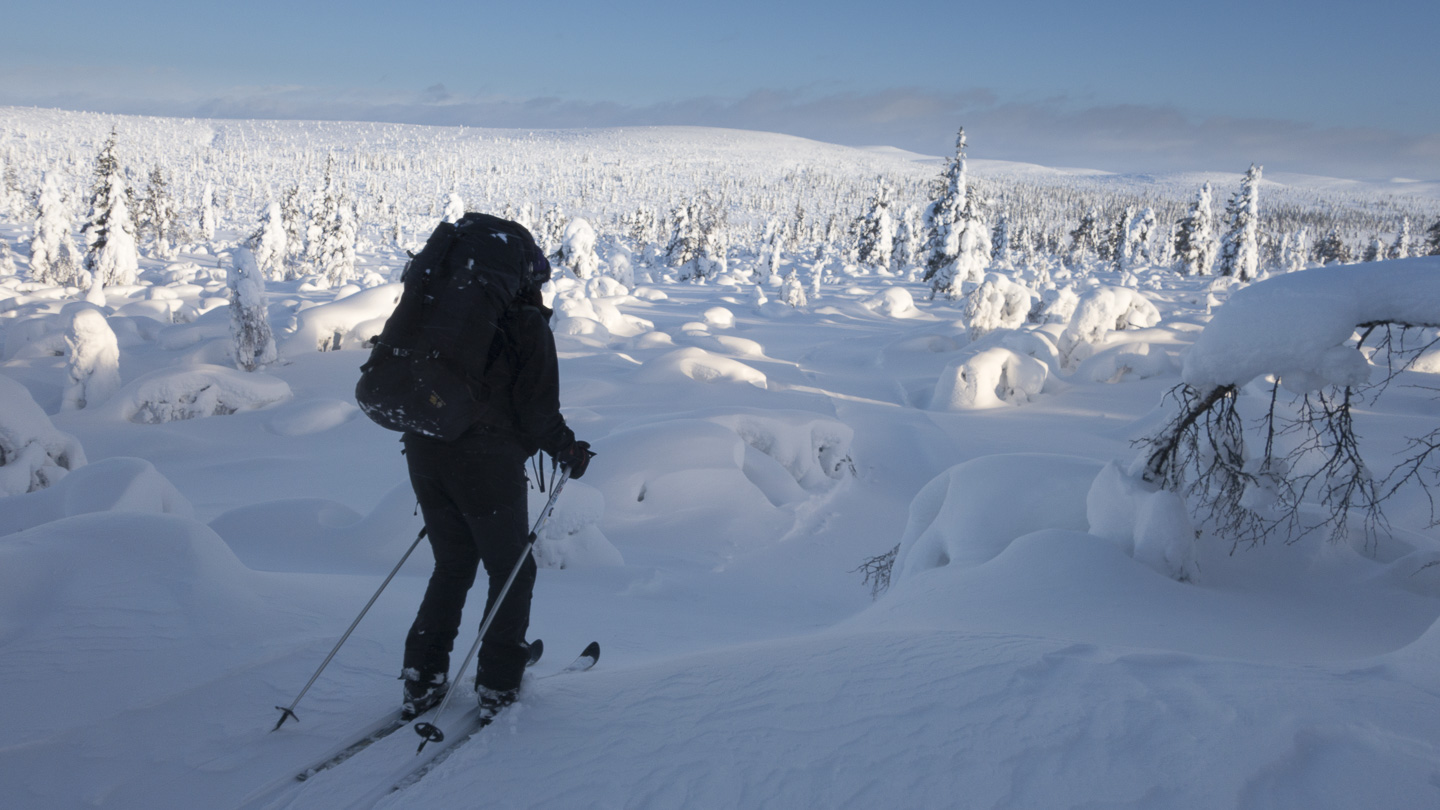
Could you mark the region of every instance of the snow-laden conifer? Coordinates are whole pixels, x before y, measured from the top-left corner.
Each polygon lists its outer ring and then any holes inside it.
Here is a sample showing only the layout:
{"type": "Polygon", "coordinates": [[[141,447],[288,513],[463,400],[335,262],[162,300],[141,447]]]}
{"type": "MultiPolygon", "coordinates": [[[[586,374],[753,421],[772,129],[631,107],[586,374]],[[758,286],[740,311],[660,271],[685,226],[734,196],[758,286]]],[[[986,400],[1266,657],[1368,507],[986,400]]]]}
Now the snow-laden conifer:
{"type": "Polygon", "coordinates": [[[161,167],[157,164],[150,172],[145,194],[141,201],[138,226],[141,233],[148,232],[151,236],[154,256],[163,259],[169,259],[175,256],[174,242],[176,213],[174,203],[169,190],[169,184],[161,167]]]}
{"type": "Polygon", "coordinates": [[[800,308],[807,305],[807,299],[804,287],[799,278],[796,271],[793,267],[786,275],[782,284],[779,298],[781,302],[793,308],[800,308]]]}
{"type": "Polygon", "coordinates": [[[1209,183],[1205,183],[1202,187],[1184,219],[1180,222],[1174,245],[1184,275],[1208,275],[1211,271],[1217,249],[1212,203],[1212,191],[1209,183]]]}
{"type": "Polygon", "coordinates": [[[138,270],[138,248],[134,224],[127,202],[127,184],[116,154],[117,133],[113,130],[97,159],[94,184],[89,198],[90,210],[83,232],[86,247],[85,268],[91,273],[93,282],[106,286],[134,284],[138,270]]]}
{"type": "Polygon", "coordinates": [[[331,286],[339,286],[349,282],[355,278],[356,250],[358,231],[356,224],[354,207],[347,202],[342,201],[338,205],[333,217],[328,223],[324,231],[320,270],[321,274],[331,286]]]}
{"type": "Polygon", "coordinates": [[[233,252],[227,274],[227,282],[230,292],[232,350],[237,369],[252,371],[274,363],[277,358],[277,350],[269,323],[264,277],[251,250],[242,247],[233,252]]]}
{"type": "Polygon", "coordinates": [[[443,217],[443,221],[449,223],[456,223],[462,218],[466,212],[464,202],[458,193],[452,192],[448,195],[443,217]]]}
{"type": "Polygon", "coordinates": [[[1337,226],[1331,228],[1327,234],[1315,243],[1314,250],[1314,257],[1316,261],[1323,265],[1351,263],[1352,255],[1350,248],[1343,239],[1337,226]]]}
{"type": "Polygon", "coordinates": [[[119,389],[121,381],[119,369],[120,354],[117,337],[100,310],[83,305],[74,305],[84,307],[74,312],[66,332],[68,382],[61,401],[61,410],[79,410],[102,402],[119,389]]]}
{"type": "Polygon", "coordinates": [[[1220,274],[1234,277],[1242,281],[1249,281],[1257,278],[1259,266],[1259,221],[1258,198],[1262,167],[1252,164],[1242,180],[1240,189],[1227,206],[1227,230],[1222,240],[1220,274]]]}
{"type": "Polygon", "coordinates": [[[926,239],[923,250],[926,256],[925,280],[929,281],[948,268],[948,276],[954,277],[953,265],[960,251],[960,218],[967,199],[967,184],[965,154],[966,137],[962,126],[956,137],[956,155],[948,161],[945,171],[937,183],[937,194],[924,213],[926,239]]]}
{"type": "Polygon", "coordinates": [[[0,277],[14,276],[17,275],[17,267],[15,263],[13,251],[8,241],[0,237],[0,277]]]}
{"type": "Polygon", "coordinates": [[[1076,228],[1070,232],[1071,242],[1065,258],[1065,262],[1075,267],[1081,267],[1091,260],[1100,256],[1100,249],[1102,237],[1098,211],[1092,207],[1081,218],[1076,228]]]}
{"type": "Polygon", "coordinates": [[[30,280],[40,283],[61,286],[78,286],[81,268],[75,260],[77,252],[73,239],[70,212],[61,193],[55,172],[45,172],[37,204],[38,214],[31,243],[30,280]]]}
{"type": "Polygon", "coordinates": [[[207,182],[202,190],[198,220],[198,227],[201,238],[208,243],[214,241],[217,222],[217,216],[215,204],[215,190],[212,183],[207,182]]]}
{"type": "Polygon", "coordinates": [[[1438,220],[1428,228],[1426,232],[1425,255],[1440,255],[1440,219],[1436,219],[1438,220]]]}
{"type": "Polygon", "coordinates": [[[247,241],[253,251],[255,261],[263,277],[272,280],[284,280],[286,276],[285,262],[288,248],[285,224],[280,203],[272,200],[265,207],[258,230],[247,241]]]}
{"type": "Polygon", "coordinates": [[[581,280],[589,279],[598,273],[599,259],[596,253],[597,236],[594,229],[586,219],[577,218],[572,220],[566,225],[561,239],[560,256],[561,264],[569,269],[581,280]]]}
{"type": "Polygon", "coordinates": [[[1409,218],[1405,217],[1394,241],[1389,247],[1386,254],[1386,258],[1393,259],[1401,259],[1410,257],[1412,250],[1409,218]]]}
{"type": "Polygon", "coordinates": [[[890,212],[892,191],[883,182],[867,204],[867,209],[861,221],[858,237],[858,261],[861,266],[876,271],[888,271],[893,257],[895,225],[890,212]]]}

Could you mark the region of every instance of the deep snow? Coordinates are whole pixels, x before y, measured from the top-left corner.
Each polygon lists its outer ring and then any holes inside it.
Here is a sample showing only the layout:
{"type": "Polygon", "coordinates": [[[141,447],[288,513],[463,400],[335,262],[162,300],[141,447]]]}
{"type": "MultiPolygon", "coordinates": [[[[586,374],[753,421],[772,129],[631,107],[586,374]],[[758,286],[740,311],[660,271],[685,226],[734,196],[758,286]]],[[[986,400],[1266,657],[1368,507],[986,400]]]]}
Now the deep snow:
{"type": "MultiPolygon", "coordinates": [[[[960,305],[928,301],[920,284],[866,275],[826,284],[804,309],[753,303],[753,287],[651,280],[625,292],[607,283],[559,288],[556,325],[566,416],[599,453],[586,477],[566,490],[544,539],[531,633],[549,649],[536,674],[555,671],[592,638],[605,649],[594,672],[531,682],[520,703],[421,782],[389,797],[382,791],[411,758],[417,738],[407,730],[260,807],[384,807],[1436,807],[1440,799],[1440,541],[1418,496],[1394,505],[1395,532],[1371,549],[1310,538],[1234,552],[1224,538],[1203,537],[1193,550],[1193,582],[1176,582],[1161,561],[1097,528],[1095,479],[1135,458],[1131,440],[1159,424],[1161,395],[1180,380],[1185,354],[1229,291],[1160,270],[1138,294],[1106,276],[1093,298],[1142,296],[1148,307],[1126,331],[1092,331],[1068,364],[1061,348],[1103,317],[972,335],[960,305]],[[900,543],[892,587],[874,603],[856,567],[900,543]],[[954,394],[965,369],[995,375],[982,399],[954,394]],[[1043,369],[1040,381],[1001,389],[1007,361],[1043,369]]],[[[376,312],[393,303],[393,288],[337,292],[271,284],[274,322],[306,306],[280,339],[282,362],[250,375],[231,369],[228,308],[177,280],[174,307],[193,307],[191,322],[160,327],[129,314],[158,303],[138,289],[111,293],[109,321],[119,337],[121,387],[91,408],[64,410],[68,360],[48,349],[68,326],[60,307],[27,298],[7,319],[0,392],[10,404],[21,385],[54,425],[33,428],[54,448],[84,447],[73,470],[48,488],[0,500],[0,804],[16,807],[238,807],[397,703],[400,650],[430,564],[423,545],[280,732],[268,730],[419,530],[397,439],[361,417],[350,396],[376,312]]],[[[1377,463],[1434,425],[1433,374],[1410,372],[1361,416],[1377,463]]]]}

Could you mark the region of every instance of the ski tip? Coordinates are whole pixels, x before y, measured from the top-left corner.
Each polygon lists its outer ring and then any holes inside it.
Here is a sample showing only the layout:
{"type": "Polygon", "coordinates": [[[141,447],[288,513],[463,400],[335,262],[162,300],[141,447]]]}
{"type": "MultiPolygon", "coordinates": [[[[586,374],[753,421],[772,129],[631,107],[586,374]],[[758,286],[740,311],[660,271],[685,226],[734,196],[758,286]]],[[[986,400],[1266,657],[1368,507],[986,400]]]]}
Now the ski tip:
{"type": "Polygon", "coordinates": [[[600,655],[600,647],[597,641],[592,641],[582,652],[581,657],[591,659],[592,663],[598,662],[600,655]]]}
{"type": "Polygon", "coordinates": [[[544,644],[542,639],[536,639],[528,643],[528,650],[529,656],[525,666],[530,666],[536,663],[541,659],[544,649],[544,644]]]}

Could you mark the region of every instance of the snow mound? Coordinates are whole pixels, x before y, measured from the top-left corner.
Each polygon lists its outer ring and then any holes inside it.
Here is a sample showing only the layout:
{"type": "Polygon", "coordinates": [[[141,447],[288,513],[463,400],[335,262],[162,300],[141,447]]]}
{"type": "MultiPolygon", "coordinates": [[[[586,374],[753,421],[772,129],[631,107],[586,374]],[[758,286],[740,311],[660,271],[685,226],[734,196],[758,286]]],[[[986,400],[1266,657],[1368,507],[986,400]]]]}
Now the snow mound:
{"type": "Polygon", "coordinates": [[[900,287],[890,287],[871,297],[860,302],[866,308],[892,318],[901,319],[910,319],[924,316],[922,312],[915,306],[913,298],[908,291],[900,287]]]}
{"type": "Polygon", "coordinates": [[[98,512],[141,512],[171,514],[192,518],[193,509],[187,499],[149,462],[139,458],[113,457],[81,467],[50,488],[26,494],[0,499],[0,535],[8,535],[67,517],[98,512]]]}
{"type": "Polygon", "coordinates": [[[1085,530],[1086,526],[1086,497],[1101,463],[1077,457],[1045,454],[1006,454],[978,458],[953,467],[931,481],[913,499],[894,565],[893,583],[900,583],[930,569],[951,565],[972,566],[987,562],[1003,552],[1015,538],[1043,529],[1085,530]]]}
{"type": "Polygon", "coordinates": [[[1208,324],[1186,356],[1183,369],[1184,382],[1199,389],[1225,385],[1241,386],[1264,374],[1278,375],[1287,389],[1301,394],[1327,385],[1350,386],[1362,384],[1369,379],[1370,365],[1362,353],[1347,343],[1356,329],[1364,324],[1387,321],[1440,327],[1440,257],[1424,257],[1344,266],[1316,268],[1274,277],[1236,291],[1208,324]]]}
{"type": "Polygon", "coordinates": [[[1174,492],[1157,488],[1136,476],[1128,475],[1112,461],[1095,477],[1087,499],[1087,517],[1090,533],[1110,540],[1137,560],[1172,578],[1182,581],[1194,580],[1198,573],[1196,566],[1195,530],[1181,496],[1174,492]]]}
{"type": "Polygon", "coordinates": [[[214,620],[255,606],[244,568],[216,534],[200,523],[178,516],[111,511],[70,517],[0,539],[0,644],[8,644],[23,636],[45,637],[58,634],[74,643],[110,644],[117,629],[123,634],[130,649],[154,647],[179,637],[212,637],[216,631],[214,620]],[[124,626],[114,627],[114,617],[127,616],[124,626]]]}
{"type": "Polygon", "coordinates": [[[643,364],[636,375],[641,382],[669,383],[680,375],[700,382],[711,383],[723,381],[749,384],[762,389],[767,388],[767,379],[764,373],[737,360],[718,356],[697,347],[687,347],[662,355],[643,364]]]}
{"type": "Polygon", "coordinates": [[[220,366],[202,364],[188,367],[162,369],[143,376],[125,386],[100,407],[88,410],[105,417],[149,424],[221,415],[262,408],[292,398],[291,388],[284,381],[263,373],[245,373],[220,366]]]}
{"type": "Polygon", "coordinates": [[[668,544],[716,544],[725,549],[777,538],[795,526],[795,510],[822,497],[832,497],[841,476],[849,473],[849,427],[809,414],[764,413],[715,414],[704,419],[679,419],[619,431],[596,443],[598,479],[593,483],[605,496],[605,516],[602,524],[610,537],[655,537],[668,544]]]}
{"type": "Polygon", "coordinates": [[[949,365],[937,380],[930,404],[930,410],[953,411],[985,409],[1027,403],[1042,392],[1049,374],[1048,366],[1035,358],[1003,347],[992,347],[949,365]]]}
{"type": "Polygon", "coordinates": [[[0,496],[28,493],[56,484],[69,472],[83,466],[87,462],[83,450],[75,438],[57,430],[23,385],[0,374],[0,496]]]}
{"type": "Polygon", "coordinates": [[[282,338],[280,355],[293,357],[308,352],[363,348],[372,336],[379,334],[399,300],[403,287],[401,283],[391,283],[356,292],[341,299],[309,308],[299,313],[294,330],[282,338]]]}
{"type": "Polygon", "coordinates": [[[1112,330],[1152,327],[1161,321],[1160,313],[1147,298],[1135,290],[1124,287],[1101,286],[1084,292],[1059,339],[1059,346],[1065,367],[1072,367],[1093,354],[1112,330]]]}
{"type": "MultiPolygon", "coordinates": [[[[336,501],[316,498],[283,499],[246,505],[222,514],[209,524],[245,565],[254,570],[323,573],[382,573],[392,568],[419,533],[424,521],[414,514],[415,499],[408,482],[394,486],[367,516],[336,501]]],[[[428,543],[421,542],[415,553],[430,565],[428,543]]]]}
{"type": "MultiPolygon", "coordinates": [[[[600,491],[582,481],[572,480],[567,482],[552,514],[540,531],[533,553],[540,567],[558,569],[599,566],[619,566],[624,564],[623,556],[601,531],[598,525],[605,512],[605,500],[600,491]]],[[[530,515],[537,516],[549,495],[532,488],[530,492],[530,515]]]]}
{"type": "Polygon", "coordinates": [[[1102,383],[1117,383],[1129,379],[1145,379],[1175,372],[1175,366],[1169,355],[1147,343],[1140,342],[1121,345],[1103,350],[1080,363],[1074,376],[1079,379],[1102,383]]]}

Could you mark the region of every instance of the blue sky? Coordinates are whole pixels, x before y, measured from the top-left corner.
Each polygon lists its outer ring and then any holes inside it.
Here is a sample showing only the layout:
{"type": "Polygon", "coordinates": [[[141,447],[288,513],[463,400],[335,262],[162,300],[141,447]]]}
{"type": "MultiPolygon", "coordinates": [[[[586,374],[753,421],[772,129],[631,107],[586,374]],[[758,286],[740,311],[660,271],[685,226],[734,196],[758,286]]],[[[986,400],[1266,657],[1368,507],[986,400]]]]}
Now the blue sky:
{"type": "Polygon", "coordinates": [[[971,156],[1135,172],[1198,169],[1238,171],[1257,161],[1268,169],[1354,177],[1440,179],[1439,3],[1417,0],[1356,2],[1168,2],[1016,0],[980,3],[929,0],[685,3],[620,0],[613,2],[316,2],[264,0],[218,4],[128,0],[47,0],[0,12],[6,39],[0,50],[0,103],[163,115],[345,119],[520,127],[693,124],[777,131],[852,145],[886,144],[935,155],[949,152],[956,126],[966,126],[971,156]]]}

